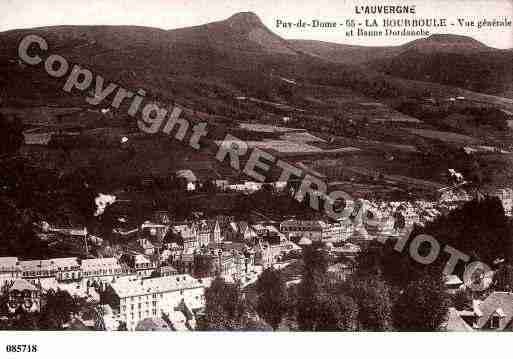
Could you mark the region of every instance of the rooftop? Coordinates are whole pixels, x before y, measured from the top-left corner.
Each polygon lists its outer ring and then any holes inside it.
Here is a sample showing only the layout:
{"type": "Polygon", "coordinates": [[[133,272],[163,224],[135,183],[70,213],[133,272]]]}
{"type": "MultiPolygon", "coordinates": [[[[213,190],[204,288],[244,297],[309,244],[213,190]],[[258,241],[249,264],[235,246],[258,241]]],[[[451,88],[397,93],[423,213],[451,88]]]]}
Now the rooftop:
{"type": "Polygon", "coordinates": [[[118,296],[121,298],[159,293],[169,292],[187,289],[199,288],[204,286],[200,282],[189,275],[179,274],[181,275],[175,275],[163,277],[144,279],[137,279],[119,280],[113,283],[112,282],[112,287],[118,296]]]}
{"type": "Polygon", "coordinates": [[[483,328],[487,324],[491,317],[494,313],[501,314],[499,315],[505,319],[501,320],[499,329],[503,329],[510,324],[513,317],[513,293],[505,292],[493,292],[482,302],[479,305],[480,316],[477,322],[477,328],[483,328]]]}
{"type": "Polygon", "coordinates": [[[60,258],[37,260],[32,260],[20,261],[19,264],[23,271],[31,271],[52,270],[56,270],[59,268],[70,267],[74,267],[79,266],[78,259],[75,257],[71,257],[67,258],[60,258]]]}
{"type": "Polygon", "coordinates": [[[84,269],[97,268],[108,268],[112,267],[119,266],[119,263],[117,259],[118,258],[102,258],[86,259],[82,260],[82,268],[84,269]]]}
{"type": "Polygon", "coordinates": [[[22,291],[26,290],[33,291],[37,291],[37,288],[25,279],[16,279],[12,285],[11,284],[10,290],[15,290],[22,291]]]}
{"type": "Polygon", "coordinates": [[[18,262],[18,258],[16,257],[0,257],[0,270],[11,270],[16,269],[17,264],[18,262]]]}
{"type": "Polygon", "coordinates": [[[141,320],[137,325],[135,329],[137,331],[169,331],[170,329],[169,325],[162,319],[160,318],[148,318],[141,320]]]}

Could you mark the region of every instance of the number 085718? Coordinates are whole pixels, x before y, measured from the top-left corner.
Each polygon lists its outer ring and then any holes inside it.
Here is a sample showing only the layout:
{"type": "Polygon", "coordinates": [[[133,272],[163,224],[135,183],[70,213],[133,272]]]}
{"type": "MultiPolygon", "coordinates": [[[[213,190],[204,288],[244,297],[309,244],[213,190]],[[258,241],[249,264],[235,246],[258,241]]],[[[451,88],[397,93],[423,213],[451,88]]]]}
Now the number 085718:
{"type": "Polygon", "coordinates": [[[36,344],[9,344],[5,346],[6,352],[14,353],[31,352],[37,352],[38,348],[36,344]]]}

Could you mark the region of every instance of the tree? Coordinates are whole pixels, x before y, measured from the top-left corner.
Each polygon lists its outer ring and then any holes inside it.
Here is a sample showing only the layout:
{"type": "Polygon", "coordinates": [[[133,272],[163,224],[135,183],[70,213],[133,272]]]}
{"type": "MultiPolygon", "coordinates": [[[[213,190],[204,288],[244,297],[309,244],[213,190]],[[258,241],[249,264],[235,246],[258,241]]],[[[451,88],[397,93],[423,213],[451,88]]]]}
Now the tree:
{"type": "Polygon", "coordinates": [[[437,276],[425,275],[412,282],[411,282],[395,303],[393,313],[394,325],[398,330],[409,331],[437,331],[446,320],[450,302],[449,297],[444,288],[444,283],[442,275],[437,276]]]}
{"type": "Polygon", "coordinates": [[[37,313],[29,313],[19,307],[15,312],[15,316],[12,325],[9,329],[14,330],[37,330],[39,329],[37,321],[37,313]]]}
{"type": "Polygon", "coordinates": [[[21,122],[14,118],[6,118],[0,113],[0,156],[7,155],[11,155],[16,153],[23,143],[24,139],[23,132],[23,128],[21,122]]]}
{"type": "Polygon", "coordinates": [[[321,279],[312,275],[304,275],[302,280],[299,285],[298,291],[297,308],[297,320],[299,329],[305,331],[312,331],[316,329],[319,311],[323,297],[325,293],[322,287],[321,279]]]}
{"type": "Polygon", "coordinates": [[[43,329],[56,330],[61,329],[62,325],[70,321],[72,313],[78,313],[79,308],[73,297],[66,291],[57,290],[56,292],[49,290],[45,296],[46,302],[41,313],[40,327],[43,329]]]}
{"type": "MultiPolygon", "coordinates": [[[[423,229],[423,233],[431,235],[440,243],[441,247],[449,245],[470,256],[472,260],[479,260],[490,265],[498,259],[508,259],[513,255],[513,228],[510,221],[506,216],[501,201],[495,197],[486,197],[481,200],[477,199],[467,202],[461,207],[452,211],[445,216],[440,216],[434,221],[427,224],[423,229]]],[[[449,255],[441,255],[433,264],[446,264],[449,255]]],[[[462,277],[464,269],[464,264],[461,260],[454,273],[462,277]]]]}
{"type": "Polygon", "coordinates": [[[463,290],[458,290],[454,295],[452,299],[453,299],[453,305],[455,309],[460,311],[465,310],[471,310],[472,308],[472,294],[471,289],[467,288],[463,290]]]}
{"type": "Polygon", "coordinates": [[[360,328],[367,331],[383,331],[391,329],[392,319],[392,306],[388,287],[384,281],[373,276],[371,277],[355,278],[355,281],[351,284],[350,291],[352,297],[357,304],[359,309],[358,314],[358,320],[360,328]]]}
{"type": "Polygon", "coordinates": [[[222,277],[215,278],[210,287],[205,290],[205,317],[203,321],[198,324],[199,329],[206,330],[237,330],[241,328],[241,321],[247,309],[244,304],[239,283],[232,284],[226,282],[222,277]]]}
{"type": "Polygon", "coordinates": [[[317,319],[314,326],[313,330],[318,331],[337,331],[343,329],[342,315],[339,303],[338,302],[338,298],[330,293],[326,293],[325,295],[319,297],[317,305],[319,307],[314,308],[317,313],[317,319]]]}
{"type": "Polygon", "coordinates": [[[257,311],[268,324],[275,330],[278,328],[288,308],[288,299],[286,285],[279,271],[272,268],[269,268],[263,271],[256,284],[258,296],[257,307],[257,311]]]}
{"type": "Polygon", "coordinates": [[[338,298],[338,303],[340,310],[340,322],[339,324],[342,330],[349,331],[354,331],[358,329],[358,316],[359,310],[357,305],[354,300],[350,297],[342,294],[338,298]]]}
{"type": "Polygon", "coordinates": [[[496,291],[513,292],[513,265],[508,263],[501,266],[497,271],[494,277],[494,288],[496,291]]]}
{"type": "Polygon", "coordinates": [[[348,303],[346,298],[339,297],[337,293],[332,289],[329,282],[326,278],[327,262],[326,253],[322,250],[316,249],[315,246],[311,246],[305,249],[303,258],[304,264],[304,269],[302,281],[298,284],[296,311],[297,309],[297,322],[300,330],[315,331],[323,331],[350,330],[355,326],[351,324],[351,318],[354,314],[355,307],[348,303]]]}

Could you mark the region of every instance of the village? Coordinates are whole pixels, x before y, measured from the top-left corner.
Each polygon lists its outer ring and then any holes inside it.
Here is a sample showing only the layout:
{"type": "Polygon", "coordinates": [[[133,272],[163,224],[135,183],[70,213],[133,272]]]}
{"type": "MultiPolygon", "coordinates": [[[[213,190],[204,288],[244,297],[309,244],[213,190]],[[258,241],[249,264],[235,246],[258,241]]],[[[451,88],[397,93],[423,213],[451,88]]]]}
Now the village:
{"type": "MultiPolygon", "coordinates": [[[[48,258],[35,260],[13,257],[0,257],[0,283],[2,294],[8,299],[0,321],[19,311],[38,312],[45,306],[44,293],[64,291],[74,298],[81,298],[90,310],[88,315],[76,312],[69,323],[64,323],[63,328],[102,330],[194,330],[205,311],[205,291],[216,277],[231,283],[236,283],[243,291],[255,284],[262,272],[271,267],[285,273],[287,287],[300,283],[303,251],[313,245],[329,257],[328,276],[335,281],[343,281],[355,271],[357,257],[384,238],[409,236],[414,225],[424,225],[471,199],[455,195],[443,197],[439,202],[386,202],[359,199],[355,201],[352,215],[335,221],[328,218],[319,220],[291,219],[282,220],[236,221],[233,216],[223,215],[207,218],[197,213],[193,219],[176,221],[168,211],[155,211],[151,218],[135,225],[120,217],[108,243],[87,228],[55,226],[43,221],[34,224],[41,241],[57,240],[74,243],[84,251],[81,257],[48,258]]],[[[454,293],[465,284],[456,274],[447,277],[445,282],[447,293],[454,293]]],[[[471,314],[450,310],[451,319],[460,326],[468,326],[460,314],[474,317],[478,308],[471,314]]],[[[512,199],[511,190],[504,190],[497,193],[505,208],[511,209],[512,199]]],[[[109,203],[96,201],[99,213],[108,210],[109,203]]],[[[237,190],[255,192],[262,189],[244,186],[237,190]]],[[[190,181],[185,188],[190,190],[198,184],[190,181]]]]}

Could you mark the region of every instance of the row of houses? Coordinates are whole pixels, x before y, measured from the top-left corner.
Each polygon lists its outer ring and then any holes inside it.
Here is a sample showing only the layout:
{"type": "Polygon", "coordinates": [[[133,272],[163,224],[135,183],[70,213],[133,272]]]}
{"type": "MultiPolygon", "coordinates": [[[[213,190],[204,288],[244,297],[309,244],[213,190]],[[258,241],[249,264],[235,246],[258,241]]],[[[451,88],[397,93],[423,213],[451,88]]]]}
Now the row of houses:
{"type": "Polygon", "coordinates": [[[211,246],[218,246],[225,241],[232,242],[240,242],[251,245],[261,242],[268,242],[272,245],[291,241],[297,242],[300,238],[306,237],[311,240],[326,243],[341,243],[349,240],[354,237],[358,226],[364,225],[365,229],[376,234],[380,231],[386,230],[391,231],[394,224],[394,219],[390,217],[380,220],[367,220],[364,224],[355,220],[346,219],[335,222],[328,222],[320,220],[288,220],[280,222],[272,221],[263,221],[253,224],[246,221],[236,221],[230,217],[220,216],[214,219],[208,219],[177,222],[155,223],[147,221],[138,228],[131,230],[115,229],[115,234],[119,235],[121,243],[129,243],[132,237],[138,241],[131,241],[134,245],[126,249],[140,252],[147,255],[151,255],[157,250],[161,250],[166,243],[176,243],[186,253],[191,253],[195,250],[211,246]]]}
{"type": "Polygon", "coordinates": [[[61,282],[72,282],[87,279],[93,280],[104,277],[112,278],[123,275],[129,274],[133,272],[131,268],[116,258],[106,258],[80,259],[76,257],[46,259],[38,260],[20,260],[16,257],[0,257],[0,285],[5,285],[11,283],[17,279],[24,279],[34,284],[38,284],[41,280],[52,279],[61,282]]]}
{"type": "Polygon", "coordinates": [[[353,231],[353,227],[350,221],[342,221],[335,223],[329,223],[318,220],[288,220],[280,223],[280,231],[285,235],[287,239],[299,238],[306,237],[313,241],[324,242],[322,243],[330,242],[334,243],[347,241],[350,238],[353,231]]]}
{"type": "MultiPolygon", "coordinates": [[[[106,292],[111,293],[109,302],[102,307],[109,307],[107,312],[98,313],[99,319],[104,325],[94,325],[95,329],[118,330],[123,322],[128,330],[135,330],[143,321],[154,320],[161,320],[165,317],[175,330],[193,330],[196,325],[196,313],[204,308],[205,303],[204,290],[209,283],[208,281],[198,280],[186,274],[175,274],[170,276],[153,278],[139,278],[133,275],[121,277],[106,286],[106,292]]],[[[47,290],[40,285],[36,285],[25,279],[18,278],[6,287],[8,298],[6,304],[9,312],[14,313],[20,309],[26,312],[40,312],[44,303],[41,295],[47,290]]]]}

